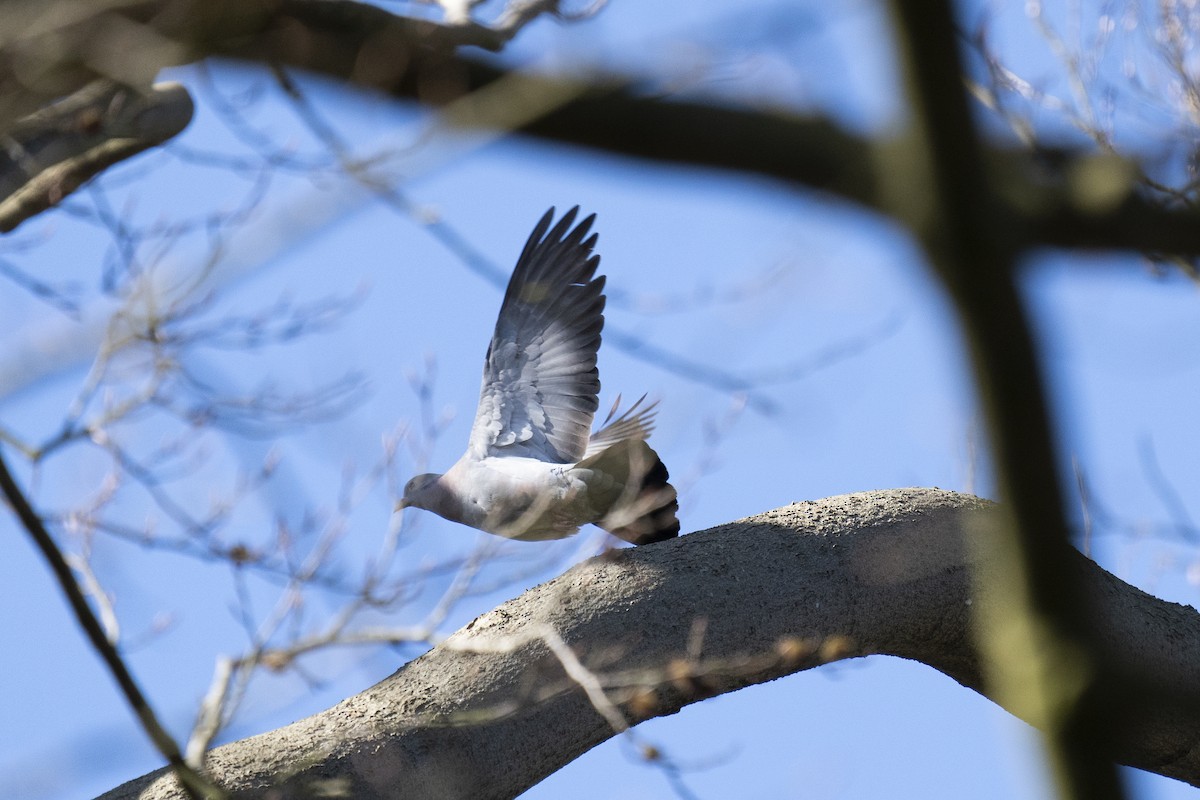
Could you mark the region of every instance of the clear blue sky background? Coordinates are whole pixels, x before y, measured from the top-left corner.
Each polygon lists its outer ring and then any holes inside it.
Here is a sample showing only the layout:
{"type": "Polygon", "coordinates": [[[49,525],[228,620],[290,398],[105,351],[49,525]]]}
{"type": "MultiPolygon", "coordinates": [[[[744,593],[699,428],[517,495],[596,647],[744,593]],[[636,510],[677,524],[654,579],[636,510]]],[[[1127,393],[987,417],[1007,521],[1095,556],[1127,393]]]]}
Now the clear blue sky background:
{"type": "MultiPolygon", "coordinates": [[[[655,167],[541,144],[456,137],[404,163],[406,195],[433,210],[506,274],[533,224],[549,205],[595,212],[610,295],[601,405],[649,392],[663,403],[654,443],[680,485],[684,531],[696,530],[800,500],[851,491],[917,485],[993,494],[984,441],[952,312],[910,241],[892,225],[827,198],[741,177],[655,167]],[[622,332],[685,358],[763,380],[751,399],[689,380],[615,345],[622,332]]],[[[295,343],[251,353],[196,351],[188,366],[217,386],[250,391],[267,375],[281,387],[306,390],[350,369],[366,376],[358,402],[341,417],[267,440],[211,436],[212,463],[179,489],[194,509],[229,489],[233,473],[278,452],[280,468],[261,493],[238,508],[236,535],[266,540],[276,515],[298,524],[307,513],[333,509],[343,473],[363,474],[381,455],[381,437],[421,412],[407,378],[436,358],[433,409],[451,420],[431,452],[431,467],[447,467],[464,446],[500,292],[402,213],[342,186],[336,202],[303,177],[277,176],[232,252],[245,266],[221,278],[222,294],[200,321],[260,308],[284,294],[299,303],[355,295],[358,306],[331,329],[295,343]],[[264,257],[272,219],[282,219],[285,245],[264,257]],[[301,217],[324,203],[335,209],[318,225],[301,217]]],[[[1136,257],[1042,255],[1029,265],[1025,285],[1044,351],[1064,456],[1077,462],[1106,518],[1090,540],[1091,553],[1109,570],[1162,598],[1195,604],[1197,552],[1169,526],[1194,506],[1200,446],[1191,401],[1200,391],[1200,303],[1194,285],[1177,276],[1153,277],[1136,257]]],[[[638,730],[684,767],[686,784],[700,798],[1048,797],[1032,731],[987,701],[921,664],[875,658],[830,666],[708,701],[638,730]]],[[[582,62],[687,77],[698,91],[769,100],[833,116],[862,133],[896,124],[899,90],[885,23],[867,3],[831,10],[816,5],[613,1],[596,19],[570,27],[540,21],[518,38],[507,58],[549,68],[582,62]]],[[[8,519],[0,519],[7,555],[0,563],[1,624],[0,795],[38,800],[91,796],[159,765],[24,537],[8,519]]],[[[185,736],[218,656],[244,648],[229,568],[139,549],[101,535],[92,544],[92,567],[115,599],[135,669],[174,733],[185,736]]],[[[116,171],[73,207],[92,210],[103,201],[141,224],[239,203],[249,182],[169,156],[151,155],[116,171]]],[[[304,663],[318,687],[288,676],[259,679],[226,740],[277,727],[381,680],[417,650],[326,652],[304,663]]],[[[96,282],[111,240],[75,214],[56,211],[0,243],[0,256],[56,285],[76,281],[84,304],[98,302],[96,282]]],[[[673,796],[665,778],[618,738],[603,745],[528,792],[527,798],[659,798],[673,796]]],[[[306,81],[315,101],[360,154],[411,145],[428,119],[414,110],[306,81]]],[[[0,424],[35,440],[53,432],[91,362],[86,357],[26,386],[0,386],[0,424]]],[[[81,445],[52,461],[36,479],[36,499],[46,509],[63,509],[98,490],[105,462],[81,445]]],[[[1011,66],[1052,91],[1063,85],[1046,45],[1017,8],[996,18],[993,29],[1011,66]]],[[[484,536],[427,514],[408,514],[400,570],[468,551],[484,536]]],[[[59,312],[0,280],[0,372],[32,328],[65,324],[59,312]]],[[[335,558],[350,570],[375,551],[390,521],[387,487],[374,486],[355,508],[335,558]]],[[[285,102],[272,96],[246,119],[276,142],[317,150],[285,102]]],[[[192,151],[239,150],[200,87],[196,121],[178,142],[192,151]]],[[[460,602],[442,629],[448,631],[561,569],[561,564],[460,602]]],[[[520,558],[580,558],[596,539],[505,547],[520,558]]],[[[219,65],[215,83],[226,96],[270,87],[264,75],[219,65]]],[[[1194,793],[1182,784],[1129,771],[1139,798],[1182,798],[1194,793]]],[[[204,236],[180,236],[164,258],[195,268],[207,251],[204,236]]],[[[432,587],[385,623],[419,621],[446,580],[431,579],[432,587]]],[[[132,490],[112,512],[138,526],[156,513],[132,490]]],[[[131,446],[150,446],[163,431],[151,423],[145,432],[126,431],[131,446]]],[[[277,595],[258,585],[253,601],[264,615],[277,595]]],[[[1072,136],[1055,114],[1038,116],[1052,134],[1072,136]]],[[[406,452],[395,470],[401,482],[418,467],[406,452]]],[[[169,76],[201,87],[195,70],[169,76]]],[[[312,620],[333,606],[318,597],[312,620]]]]}

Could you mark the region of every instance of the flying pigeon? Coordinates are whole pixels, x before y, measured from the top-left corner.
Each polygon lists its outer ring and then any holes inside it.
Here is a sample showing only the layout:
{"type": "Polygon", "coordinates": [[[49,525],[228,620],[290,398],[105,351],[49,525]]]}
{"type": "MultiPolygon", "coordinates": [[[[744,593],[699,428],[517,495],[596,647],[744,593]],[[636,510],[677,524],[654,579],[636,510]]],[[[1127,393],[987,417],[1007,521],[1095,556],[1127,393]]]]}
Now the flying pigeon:
{"type": "Polygon", "coordinates": [[[509,282],[485,361],[480,398],[466,453],[445,473],[417,475],[408,482],[396,509],[412,506],[499,536],[530,541],[562,538],[572,535],[585,523],[593,523],[635,545],[655,542],[678,536],[677,497],[665,466],[646,441],[653,428],[656,403],[644,404],[644,396],[618,417],[619,396],[601,429],[590,434],[600,386],[597,359],[603,323],[605,277],[595,275],[601,257],[591,254],[599,237],[589,234],[595,214],[571,229],[579,209],[575,206],[551,229],[554,207],[540,219],[526,243],[509,282]]]}

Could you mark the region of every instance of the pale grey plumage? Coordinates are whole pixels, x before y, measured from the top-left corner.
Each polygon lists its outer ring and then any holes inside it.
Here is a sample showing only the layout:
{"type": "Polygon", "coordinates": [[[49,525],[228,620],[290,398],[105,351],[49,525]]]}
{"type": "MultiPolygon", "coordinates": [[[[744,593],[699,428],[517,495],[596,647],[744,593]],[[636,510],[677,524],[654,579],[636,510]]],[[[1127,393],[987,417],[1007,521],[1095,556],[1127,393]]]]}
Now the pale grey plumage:
{"type": "Polygon", "coordinates": [[[558,538],[572,534],[585,522],[595,523],[637,544],[678,535],[677,504],[665,467],[645,441],[653,428],[654,406],[640,400],[622,414],[599,431],[588,436],[598,404],[600,384],[596,362],[604,319],[604,277],[595,275],[600,256],[592,254],[598,236],[589,234],[594,214],[572,229],[579,208],[575,207],[552,227],[554,208],[546,213],[530,235],[510,280],[485,361],[479,404],[466,453],[444,474],[425,474],[410,480],[398,507],[414,506],[492,533],[518,539],[558,538]]]}

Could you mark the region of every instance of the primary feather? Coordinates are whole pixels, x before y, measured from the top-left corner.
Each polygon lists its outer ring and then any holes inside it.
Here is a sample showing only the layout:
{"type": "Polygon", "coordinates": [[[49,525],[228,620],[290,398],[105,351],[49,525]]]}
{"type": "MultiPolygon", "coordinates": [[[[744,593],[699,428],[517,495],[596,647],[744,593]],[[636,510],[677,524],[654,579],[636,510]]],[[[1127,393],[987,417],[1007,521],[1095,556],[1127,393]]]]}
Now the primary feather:
{"type": "Polygon", "coordinates": [[[591,215],[570,231],[579,209],[573,208],[546,234],[553,216],[552,208],[535,227],[511,277],[486,356],[479,404],[468,448],[479,458],[493,455],[524,456],[557,463],[572,463],[585,452],[600,385],[596,364],[604,318],[604,276],[594,277],[600,258],[591,254],[598,236],[587,236],[595,217],[591,215]]]}

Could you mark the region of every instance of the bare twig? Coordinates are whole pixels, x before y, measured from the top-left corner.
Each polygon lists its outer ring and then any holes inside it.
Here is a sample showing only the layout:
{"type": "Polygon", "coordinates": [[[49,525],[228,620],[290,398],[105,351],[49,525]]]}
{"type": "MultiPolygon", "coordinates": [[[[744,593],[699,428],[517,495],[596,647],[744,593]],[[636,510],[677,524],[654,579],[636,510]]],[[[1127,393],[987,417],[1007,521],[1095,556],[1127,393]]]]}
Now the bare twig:
{"type": "Polygon", "coordinates": [[[45,558],[90,642],[109,670],[150,740],[171,766],[187,794],[195,800],[217,800],[226,796],[224,792],[185,762],[177,744],[161,724],[118,651],[106,634],[104,628],[90,608],[71,571],[70,566],[13,478],[4,459],[0,453],[0,488],[12,510],[45,558]]]}

